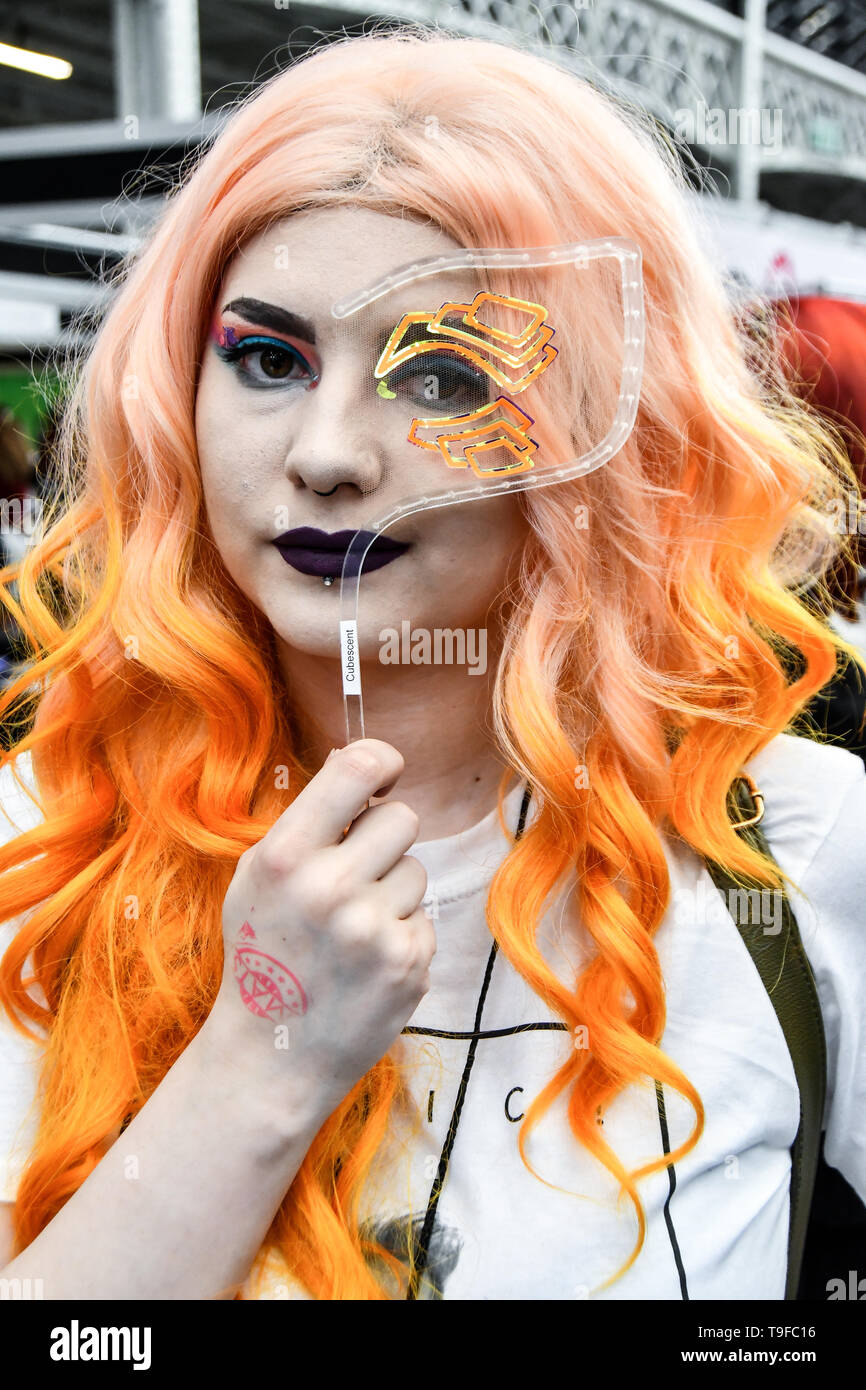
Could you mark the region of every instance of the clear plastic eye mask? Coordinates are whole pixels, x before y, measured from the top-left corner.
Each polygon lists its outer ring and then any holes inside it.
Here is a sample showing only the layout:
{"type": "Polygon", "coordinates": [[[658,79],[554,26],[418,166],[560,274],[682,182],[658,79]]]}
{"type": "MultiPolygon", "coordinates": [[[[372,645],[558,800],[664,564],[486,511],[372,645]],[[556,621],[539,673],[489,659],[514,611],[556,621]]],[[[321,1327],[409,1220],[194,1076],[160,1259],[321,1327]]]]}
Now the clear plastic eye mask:
{"type": "MultiPolygon", "coordinates": [[[[378,470],[369,498],[371,512],[349,542],[342,569],[339,616],[347,741],[370,735],[387,738],[387,730],[367,728],[359,656],[366,606],[378,619],[388,609],[392,624],[401,627],[400,595],[409,565],[424,566],[424,541],[400,549],[402,521],[426,510],[471,503],[483,506],[485,499],[571,480],[600,467],[619,451],[634,426],[640,389],[645,342],[640,248],[629,239],[613,238],[547,247],[465,250],[404,265],[331,305],[369,392],[363,406],[373,424],[378,470]]],[[[467,583],[472,573],[472,555],[465,556],[467,583]]],[[[431,635],[429,661],[438,659],[431,635]]]]}

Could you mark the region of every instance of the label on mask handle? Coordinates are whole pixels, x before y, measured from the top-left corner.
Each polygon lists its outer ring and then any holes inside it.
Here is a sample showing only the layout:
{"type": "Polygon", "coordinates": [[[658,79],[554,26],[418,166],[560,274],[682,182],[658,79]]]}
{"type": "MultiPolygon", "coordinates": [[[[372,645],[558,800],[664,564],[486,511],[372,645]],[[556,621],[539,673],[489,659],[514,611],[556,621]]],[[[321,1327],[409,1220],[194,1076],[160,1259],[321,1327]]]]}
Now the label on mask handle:
{"type": "Polygon", "coordinates": [[[355,620],[340,621],[340,637],[343,690],[344,694],[352,694],[359,695],[361,690],[360,669],[358,657],[357,624],[355,620]]]}

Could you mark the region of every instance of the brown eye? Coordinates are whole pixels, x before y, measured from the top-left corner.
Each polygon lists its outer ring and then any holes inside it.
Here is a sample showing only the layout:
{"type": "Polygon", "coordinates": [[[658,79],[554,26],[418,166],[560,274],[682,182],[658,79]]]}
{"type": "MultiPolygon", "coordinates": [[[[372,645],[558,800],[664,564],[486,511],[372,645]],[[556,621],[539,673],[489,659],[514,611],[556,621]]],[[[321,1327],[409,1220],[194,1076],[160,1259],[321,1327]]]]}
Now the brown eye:
{"type": "Polygon", "coordinates": [[[245,386],[268,390],[267,382],[308,389],[318,384],[318,370],[296,346],[258,335],[250,335],[228,346],[216,342],[214,349],[218,356],[231,366],[245,386]]]}
{"type": "Polygon", "coordinates": [[[434,352],[412,360],[388,375],[387,386],[397,394],[407,397],[419,407],[455,413],[468,413],[479,408],[489,401],[490,379],[467,361],[452,353],[434,352]]]}
{"type": "Polygon", "coordinates": [[[260,353],[260,364],[263,372],[270,378],[277,379],[287,377],[294,366],[295,360],[291,354],[274,348],[268,348],[260,353]]]}

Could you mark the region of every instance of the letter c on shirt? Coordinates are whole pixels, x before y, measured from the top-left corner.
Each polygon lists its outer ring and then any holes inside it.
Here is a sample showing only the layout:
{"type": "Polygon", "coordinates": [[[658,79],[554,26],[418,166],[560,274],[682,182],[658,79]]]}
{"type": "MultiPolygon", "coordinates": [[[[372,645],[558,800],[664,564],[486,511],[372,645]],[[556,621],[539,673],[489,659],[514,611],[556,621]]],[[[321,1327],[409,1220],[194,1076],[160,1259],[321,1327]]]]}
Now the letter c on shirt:
{"type": "Polygon", "coordinates": [[[511,1114],[509,1108],[509,1101],[512,1095],[518,1092],[523,1092],[524,1088],[521,1086],[514,1086],[508,1093],[505,1099],[504,1106],[506,1116],[510,1122],[519,1122],[524,1116],[525,1111],[516,1116],[511,1114]]]}

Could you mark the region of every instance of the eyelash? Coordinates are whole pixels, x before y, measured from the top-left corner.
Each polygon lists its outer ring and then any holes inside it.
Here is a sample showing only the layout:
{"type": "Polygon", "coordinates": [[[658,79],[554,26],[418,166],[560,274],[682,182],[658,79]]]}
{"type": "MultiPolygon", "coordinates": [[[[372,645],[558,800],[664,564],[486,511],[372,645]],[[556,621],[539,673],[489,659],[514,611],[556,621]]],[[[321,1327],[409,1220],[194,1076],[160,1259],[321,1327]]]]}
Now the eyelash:
{"type": "Polygon", "coordinates": [[[309,382],[305,389],[311,389],[318,383],[319,374],[299,350],[286,341],[258,334],[245,336],[234,345],[227,347],[219,343],[214,343],[214,349],[220,358],[234,368],[245,385],[266,390],[276,387],[298,386],[305,383],[299,378],[255,377],[239,364],[248,356],[260,356],[266,350],[276,350],[283,353],[307,371],[309,382]]]}

